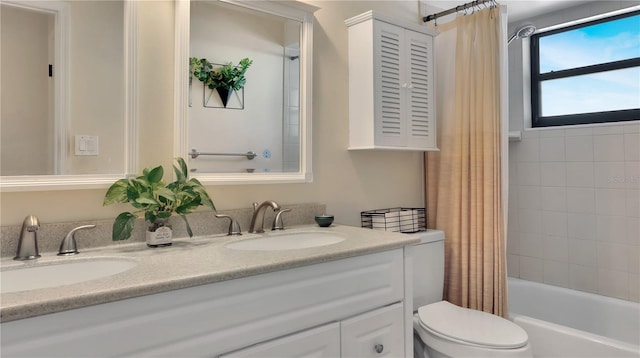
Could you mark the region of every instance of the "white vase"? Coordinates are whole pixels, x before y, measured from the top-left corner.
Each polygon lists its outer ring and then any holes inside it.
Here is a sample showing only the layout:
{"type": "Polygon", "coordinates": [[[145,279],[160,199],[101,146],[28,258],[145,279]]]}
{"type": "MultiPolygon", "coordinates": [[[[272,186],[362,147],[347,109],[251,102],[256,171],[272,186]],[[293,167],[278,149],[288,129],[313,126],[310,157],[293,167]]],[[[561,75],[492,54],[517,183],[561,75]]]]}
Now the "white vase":
{"type": "Polygon", "coordinates": [[[172,228],[168,223],[167,219],[156,219],[156,221],[152,223],[147,221],[146,242],[149,247],[172,246],[172,228]]]}

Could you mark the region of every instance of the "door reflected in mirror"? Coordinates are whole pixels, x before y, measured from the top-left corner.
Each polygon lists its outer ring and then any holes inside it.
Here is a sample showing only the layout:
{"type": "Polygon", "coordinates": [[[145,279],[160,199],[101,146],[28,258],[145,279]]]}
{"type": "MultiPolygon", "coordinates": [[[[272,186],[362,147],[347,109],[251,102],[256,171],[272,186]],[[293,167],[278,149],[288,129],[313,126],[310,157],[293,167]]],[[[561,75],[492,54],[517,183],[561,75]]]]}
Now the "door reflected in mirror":
{"type": "MultiPolygon", "coordinates": [[[[1,5],[1,109],[0,172],[3,188],[14,186],[29,187],[28,181],[51,184],[70,176],[91,176],[91,182],[107,176],[123,175],[131,170],[135,153],[131,153],[132,103],[133,88],[127,71],[132,69],[134,51],[127,47],[135,33],[130,29],[135,16],[129,16],[135,7],[133,0],[49,1],[3,0],[1,5]]],[[[85,179],[73,178],[78,185],[85,179]]]]}
{"type": "Polygon", "coordinates": [[[184,89],[185,95],[177,93],[178,99],[183,99],[185,110],[177,116],[178,127],[186,131],[177,137],[184,140],[178,145],[181,157],[188,155],[189,167],[196,178],[207,183],[223,183],[263,181],[311,181],[310,148],[311,33],[314,8],[295,2],[288,2],[291,6],[276,2],[193,0],[177,12],[177,22],[188,20],[188,35],[181,36],[187,43],[177,44],[177,53],[189,52],[176,60],[187,74],[184,89]],[[218,89],[221,84],[207,79],[218,76],[222,66],[231,64],[237,68],[244,58],[251,62],[244,75],[246,83],[230,91],[228,99],[218,89]],[[212,74],[208,77],[198,72],[208,63],[212,74]]]}

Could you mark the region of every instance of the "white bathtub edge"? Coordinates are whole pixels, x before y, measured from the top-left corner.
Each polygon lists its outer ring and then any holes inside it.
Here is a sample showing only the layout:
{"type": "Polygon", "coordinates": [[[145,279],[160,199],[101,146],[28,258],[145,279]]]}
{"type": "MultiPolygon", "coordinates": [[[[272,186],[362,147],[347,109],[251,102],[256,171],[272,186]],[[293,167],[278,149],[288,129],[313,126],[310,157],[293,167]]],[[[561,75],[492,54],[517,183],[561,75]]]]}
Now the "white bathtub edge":
{"type": "Polygon", "coordinates": [[[573,357],[577,356],[584,357],[640,357],[640,347],[629,343],[620,341],[549,322],[514,313],[510,313],[510,319],[525,330],[529,337],[529,342],[533,349],[534,357],[573,357]]]}

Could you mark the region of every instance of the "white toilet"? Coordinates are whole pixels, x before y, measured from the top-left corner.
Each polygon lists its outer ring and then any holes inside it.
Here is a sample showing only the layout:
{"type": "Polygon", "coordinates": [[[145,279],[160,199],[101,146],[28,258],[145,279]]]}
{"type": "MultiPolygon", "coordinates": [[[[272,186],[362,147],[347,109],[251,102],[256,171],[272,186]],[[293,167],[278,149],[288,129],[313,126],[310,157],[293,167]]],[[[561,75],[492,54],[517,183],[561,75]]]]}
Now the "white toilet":
{"type": "Polygon", "coordinates": [[[436,230],[429,230],[415,234],[420,237],[420,242],[407,248],[407,256],[413,261],[414,318],[414,356],[422,358],[459,357],[533,357],[527,334],[523,329],[507,319],[481,311],[463,308],[442,300],[442,294],[444,282],[444,232],[436,230]]]}

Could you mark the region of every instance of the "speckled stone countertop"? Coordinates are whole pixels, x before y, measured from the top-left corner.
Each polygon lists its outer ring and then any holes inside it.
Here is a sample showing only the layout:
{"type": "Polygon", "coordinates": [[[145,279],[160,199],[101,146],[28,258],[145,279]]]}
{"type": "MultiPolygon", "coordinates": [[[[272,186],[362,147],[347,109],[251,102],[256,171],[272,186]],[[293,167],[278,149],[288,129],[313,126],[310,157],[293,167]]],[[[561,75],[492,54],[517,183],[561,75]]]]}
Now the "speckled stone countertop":
{"type": "Polygon", "coordinates": [[[278,233],[289,234],[312,231],[331,232],[346,239],[330,245],[303,249],[272,251],[247,251],[228,248],[227,244],[240,240],[257,238],[263,235],[275,235],[271,232],[264,234],[245,234],[241,236],[211,235],[186,239],[174,239],[173,246],[153,249],[139,242],[129,244],[83,250],[73,257],[60,257],[52,253],[45,253],[37,260],[26,262],[15,261],[10,258],[3,258],[1,262],[2,271],[16,269],[21,267],[51,265],[60,263],[86,261],[101,258],[128,260],[135,262],[135,266],[127,271],[110,276],[80,283],[41,289],[0,294],[0,321],[4,322],[150,294],[255,275],[270,272],[399,248],[418,241],[414,236],[382,231],[339,225],[324,228],[309,225],[294,227],[278,233]]]}

